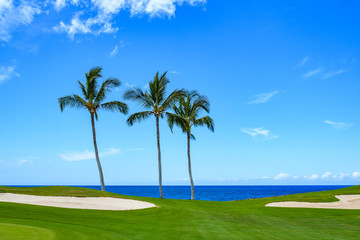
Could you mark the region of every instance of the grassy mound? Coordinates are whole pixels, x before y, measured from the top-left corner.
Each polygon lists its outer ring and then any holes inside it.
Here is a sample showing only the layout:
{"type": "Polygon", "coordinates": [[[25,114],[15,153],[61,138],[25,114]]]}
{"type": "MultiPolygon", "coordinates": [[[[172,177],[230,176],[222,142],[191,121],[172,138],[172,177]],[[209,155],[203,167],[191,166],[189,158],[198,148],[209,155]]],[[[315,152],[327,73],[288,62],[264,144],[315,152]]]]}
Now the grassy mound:
{"type": "Polygon", "coordinates": [[[174,239],[178,240],[199,239],[299,239],[358,239],[360,234],[360,210],[310,209],[282,208],[271,208],[265,207],[266,203],[278,201],[298,201],[327,202],[336,201],[335,195],[348,194],[360,194],[360,185],[336,190],[292,195],[260,199],[226,202],[195,201],[162,199],[126,196],[84,188],[66,187],[44,187],[24,188],[0,187],[0,192],[53,196],[109,197],[129,198],[151,202],[160,207],[147,209],[130,211],[109,211],[69,209],[10,203],[0,203],[0,239],[140,239],[174,239]]]}

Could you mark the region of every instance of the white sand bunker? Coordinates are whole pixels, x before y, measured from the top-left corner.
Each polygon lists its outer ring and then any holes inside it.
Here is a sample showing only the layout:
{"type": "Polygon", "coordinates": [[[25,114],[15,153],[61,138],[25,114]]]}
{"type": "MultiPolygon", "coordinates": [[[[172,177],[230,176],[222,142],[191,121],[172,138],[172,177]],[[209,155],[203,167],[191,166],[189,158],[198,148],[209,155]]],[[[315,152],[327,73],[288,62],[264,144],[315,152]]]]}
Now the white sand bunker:
{"type": "Polygon", "coordinates": [[[295,202],[291,201],[285,202],[276,202],[270,203],[265,206],[270,207],[279,207],[300,208],[316,208],[337,209],[360,209],[360,195],[336,195],[338,196],[334,196],[340,200],[336,202],[323,203],[323,202],[319,203],[309,202],[295,202]]]}
{"type": "Polygon", "coordinates": [[[56,196],[41,196],[29,195],[6,193],[0,193],[0,202],[7,202],[27,204],[56,207],[67,208],[83,209],[106,210],[130,210],[150,208],[156,206],[154,204],[142,201],[126,199],[106,197],[78,197],[56,196]]]}

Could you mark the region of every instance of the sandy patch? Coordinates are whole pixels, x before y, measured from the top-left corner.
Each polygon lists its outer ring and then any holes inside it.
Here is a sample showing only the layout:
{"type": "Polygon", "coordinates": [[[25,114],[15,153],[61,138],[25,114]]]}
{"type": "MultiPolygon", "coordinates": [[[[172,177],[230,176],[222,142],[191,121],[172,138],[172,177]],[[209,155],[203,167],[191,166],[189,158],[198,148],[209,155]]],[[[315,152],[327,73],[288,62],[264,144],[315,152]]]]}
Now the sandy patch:
{"type": "Polygon", "coordinates": [[[27,204],[56,207],[67,208],[84,209],[107,210],[130,210],[150,208],[155,206],[154,204],[142,201],[127,199],[116,198],[106,197],[77,197],[55,196],[41,196],[29,195],[6,193],[0,193],[0,202],[7,202],[27,204]]]}
{"type": "Polygon", "coordinates": [[[292,201],[284,202],[275,202],[267,204],[265,205],[268,207],[280,207],[301,208],[316,208],[337,209],[360,209],[360,195],[336,195],[338,196],[334,196],[340,200],[336,202],[323,203],[323,202],[319,203],[309,202],[296,202],[292,201]]]}

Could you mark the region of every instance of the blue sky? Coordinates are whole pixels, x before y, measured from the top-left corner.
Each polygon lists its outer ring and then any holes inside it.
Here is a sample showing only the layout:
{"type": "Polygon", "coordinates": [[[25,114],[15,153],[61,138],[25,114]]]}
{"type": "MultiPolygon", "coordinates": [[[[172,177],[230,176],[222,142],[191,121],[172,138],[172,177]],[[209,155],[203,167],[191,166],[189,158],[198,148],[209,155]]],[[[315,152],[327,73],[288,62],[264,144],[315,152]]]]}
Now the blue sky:
{"type": "MultiPolygon", "coordinates": [[[[157,72],[169,71],[169,91],[177,88],[194,89],[209,97],[211,105],[211,116],[215,122],[215,133],[200,128],[193,130],[197,140],[192,142],[193,173],[196,184],[360,184],[360,115],[359,111],[360,93],[360,34],[358,12],[360,5],[357,1],[257,1],[155,0],[100,0],[24,1],[0,0],[0,146],[0,184],[7,185],[17,184],[64,185],[98,184],[98,174],[93,152],[90,117],[86,111],[67,108],[61,113],[56,98],[72,93],[80,93],[76,80],[84,81],[84,73],[94,66],[102,66],[104,78],[115,77],[121,80],[122,86],[110,94],[108,100],[121,99],[125,90],[134,85],[144,88],[157,72]]],[[[130,127],[126,125],[126,117],[118,113],[99,112],[99,120],[96,124],[99,148],[106,184],[157,184],[157,158],[155,123],[154,118],[130,127]]],[[[161,121],[161,138],[164,184],[188,185],[186,146],[186,136],[176,129],[172,135],[165,121],[161,121]]],[[[141,110],[138,105],[129,102],[130,113],[141,110]]]]}

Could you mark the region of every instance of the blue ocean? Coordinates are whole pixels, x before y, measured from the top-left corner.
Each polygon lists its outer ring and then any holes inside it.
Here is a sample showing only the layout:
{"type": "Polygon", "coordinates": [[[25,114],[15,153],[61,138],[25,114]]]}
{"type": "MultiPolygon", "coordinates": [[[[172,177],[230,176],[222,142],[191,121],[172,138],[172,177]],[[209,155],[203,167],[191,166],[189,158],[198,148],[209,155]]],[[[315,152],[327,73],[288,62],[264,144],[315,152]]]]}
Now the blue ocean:
{"type": "MultiPolygon", "coordinates": [[[[296,185],[286,186],[282,185],[276,186],[272,186],[266,185],[268,186],[195,186],[195,197],[197,200],[220,201],[225,201],[240,200],[256,198],[260,198],[292,194],[339,189],[339,188],[348,187],[348,185],[306,185],[302,186],[296,185]]],[[[106,186],[107,191],[126,195],[159,198],[159,190],[158,186],[106,186]]],[[[164,198],[171,199],[190,199],[191,191],[190,186],[163,186],[163,190],[164,198]]],[[[80,187],[90,188],[100,190],[100,186],[77,186],[80,187]]]]}

